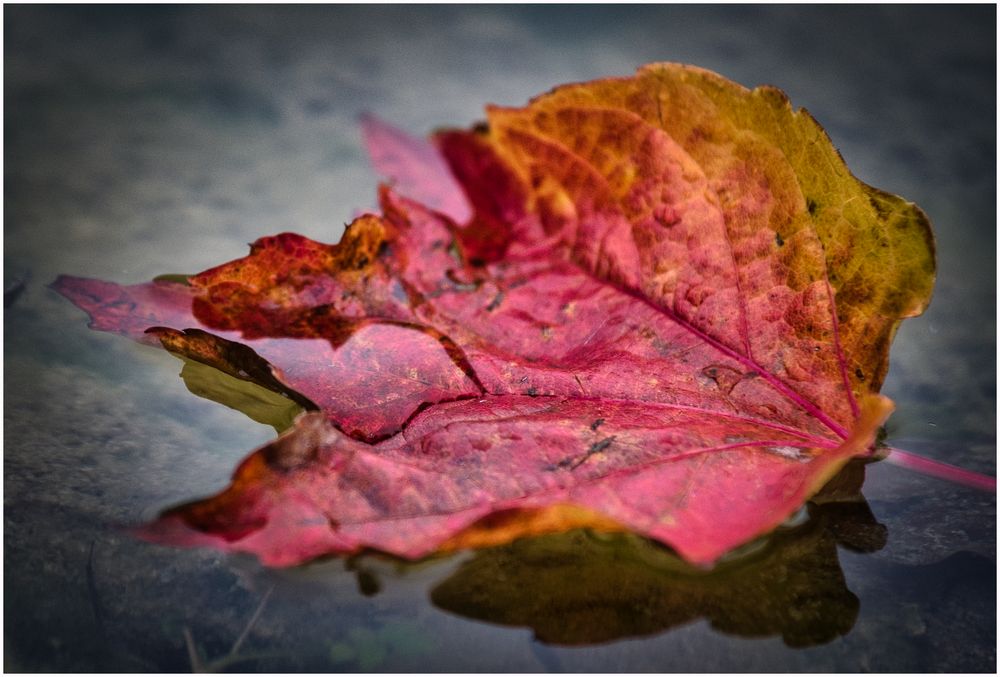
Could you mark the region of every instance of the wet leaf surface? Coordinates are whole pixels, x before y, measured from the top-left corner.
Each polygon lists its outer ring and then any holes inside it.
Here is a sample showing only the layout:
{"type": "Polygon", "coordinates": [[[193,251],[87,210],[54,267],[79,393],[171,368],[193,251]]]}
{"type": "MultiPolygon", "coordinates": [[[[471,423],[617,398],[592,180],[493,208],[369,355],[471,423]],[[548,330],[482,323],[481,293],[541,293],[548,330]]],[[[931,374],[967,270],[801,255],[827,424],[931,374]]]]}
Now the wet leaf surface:
{"type": "Polygon", "coordinates": [[[401,190],[433,208],[383,187],[380,214],[359,216],[336,246],[287,233],[255,241],[248,256],[190,277],[127,287],[63,276],[54,286],[91,314],[92,326],[145,341],[278,393],[308,410],[286,433],[244,460],[225,493],[171,510],[141,532],[151,540],[252,552],[268,565],[293,565],[321,555],[372,548],[408,557],[581,527],[642,533],[670,545],[691,563],[704,564],[782,523],[854,456],[865,455],[893,405],[877,394],[887,367],[889,342],[900,320],[923,311],[933,282],[933,244],[928,222],[918,207],[854,180],[817,123],[773,88],[744,89],[705,70],[654,64],[627,78],[562,87],[521,109],[490,108],[488,128],[439,134],[435,140],[469,202],[412,177],[442,173],[432,148],[368,121],[376,162],[394,173],[401,190]]]}

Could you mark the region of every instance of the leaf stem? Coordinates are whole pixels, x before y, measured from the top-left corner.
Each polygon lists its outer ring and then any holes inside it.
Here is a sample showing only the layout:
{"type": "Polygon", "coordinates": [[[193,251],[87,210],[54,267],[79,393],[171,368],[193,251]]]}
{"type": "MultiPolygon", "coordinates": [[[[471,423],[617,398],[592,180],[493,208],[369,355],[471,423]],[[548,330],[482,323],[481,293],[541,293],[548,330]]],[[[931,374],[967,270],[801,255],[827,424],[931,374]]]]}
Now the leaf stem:
{"type": "Polygon", "coordinates": [[[894,465],[914,471],[924,475],[952,482],[984,491],[996,493],[996,478],[980,473],[942,462],[933,460],[913,453],[894,448],[887,448],[888,455],[885,460],[894,465]]]}

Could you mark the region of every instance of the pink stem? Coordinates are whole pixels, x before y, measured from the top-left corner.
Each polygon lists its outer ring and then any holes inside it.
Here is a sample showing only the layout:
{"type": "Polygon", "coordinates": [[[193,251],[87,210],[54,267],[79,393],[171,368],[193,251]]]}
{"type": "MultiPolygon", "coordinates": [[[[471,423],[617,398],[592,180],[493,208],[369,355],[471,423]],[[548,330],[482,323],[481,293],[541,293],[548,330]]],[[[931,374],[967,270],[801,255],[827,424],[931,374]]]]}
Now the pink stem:
{"type": "Polygon", "coordinates": [[[996,492],[996,478],[990,476],[960,468],[956,466],[926,458],[913,453],[894,448],[887,448],[889,454],[885,460],[892,464],[918,472],[925,475],[953,482],[985,491],[996,492]]]}

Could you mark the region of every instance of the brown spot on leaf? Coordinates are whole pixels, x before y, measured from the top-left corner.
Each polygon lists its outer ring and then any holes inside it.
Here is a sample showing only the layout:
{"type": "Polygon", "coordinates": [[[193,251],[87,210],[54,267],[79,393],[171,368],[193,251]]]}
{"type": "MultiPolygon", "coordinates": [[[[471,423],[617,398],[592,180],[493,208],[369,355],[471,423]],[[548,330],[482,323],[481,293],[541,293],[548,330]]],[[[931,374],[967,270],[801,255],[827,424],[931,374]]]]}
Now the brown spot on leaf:
{"type": "Polygon", "coordinates": [[[701,374],[715,383],[716,386],[724,393],[728,395],[739,382],[744,378],[744,374],[738,370],[722,365],[715,364],[707,367],[701,370],[701,374]]]}
{"type": "Polygon", "coordinates": [[[334,269],[345,270],[360,270],[366,268],[384,249],[388,236],[386,225],[381,218],[371,215],[364,215],[353,222],[347,227],[339,244],[332,251],[332,259],[331,264],[334,269]]]}
{"type": "Polygon", "coordinates": [[[499,291],[490,302],[485,309],[490,313],[498,308],[502,302],[505,294],[501,291],[499,291]]]}
{"type": "Polygon", "coordinates": [[[289,434],[283,435],[261,450],[262,456],[269,467],[280,472],[289,472],[299,467],[307,466],[317,458],[323,439],[323,434],[325,429],[323,416],[319,414],[303,417],[299,426],[300,434],[293,435],[289,434]]]}

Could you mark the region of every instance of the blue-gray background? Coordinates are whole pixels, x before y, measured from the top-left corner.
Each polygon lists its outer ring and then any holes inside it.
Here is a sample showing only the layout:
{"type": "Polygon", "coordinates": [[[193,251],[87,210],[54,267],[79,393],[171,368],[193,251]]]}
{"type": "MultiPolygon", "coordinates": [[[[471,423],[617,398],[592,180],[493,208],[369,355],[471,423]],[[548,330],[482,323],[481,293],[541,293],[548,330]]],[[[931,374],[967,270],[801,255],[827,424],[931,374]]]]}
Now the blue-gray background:
{"type": "MultiPolygon", "coordinates": [[[[373,206],[377,179],[364,158],[356,117],[369,110],[413,133],[477,121],[485,103],[517,105],[559,83],[630,73],[643,62],[678,61],[704,66],[748,86],[773,83],[820,120],[858,178],[918,203],[931,217],[938,239],[939,277],[932,309],[900,330],[885,391],[900,406],[889,427],[892,444],[994,475],[995,471],[996,310],[996,22],[995,7],[591,6],[71,7],[5,6],[4,283],[25,288],[4,317],[5,665],[12,669],[186,669],[181,627],[188,624],[203,636],[235,637],[260,595],[246,573],[215,553],[171,551],[135,543],[109,526],[147,517],[166,505],[218,490],[239,458],[272,433],[237,414],[188,394],[169,355],[87,330],[82,314],[45,287],[61,272],[133,284],[161,273],[194,272],[245,254],[247,241],[287,229],[332,243],[358,209],[373,206]],[[94,594],[107,632],[141,631],[153,637],[133,662],[94,647],[94,594]]],[[[425,600],[426,581],[413,575],[376,600],[331,598],[330,635],[393,609],[456,639],[411,664],[388,650],[374,669],[595,670],[992,670],[995,666],[995,616],[937,620],[925,609],[894,651],[878,650],[899,610],[883,604],[873,562],[919,567],[965,551],[995,562],[994,498],[879,466],[868,495],[877,516],[890,527],[890,543],[876,555],[842,557],[849,585],[862,600],[862,613],[851,635],[821,649],[793,652],[776,640],[740,640],[716,634],[703,621],[661,636],[539,658],[527,630],[499,630],[436,613],[425,600]]],[[[278,646],[295,628],[294,613],[255,628],[257,644],[278,646]]]]}

